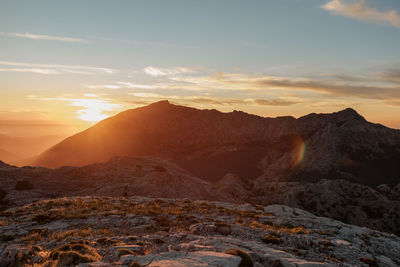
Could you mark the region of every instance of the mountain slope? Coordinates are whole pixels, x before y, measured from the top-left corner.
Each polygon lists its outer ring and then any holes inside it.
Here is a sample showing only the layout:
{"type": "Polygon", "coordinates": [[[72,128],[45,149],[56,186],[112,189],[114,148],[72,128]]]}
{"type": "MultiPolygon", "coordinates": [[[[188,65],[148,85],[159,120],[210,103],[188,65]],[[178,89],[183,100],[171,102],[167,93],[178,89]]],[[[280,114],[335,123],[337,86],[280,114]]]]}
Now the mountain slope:
{"type": "Polygon", "coordinates": [[[40,155],[35,161],[35,165],[51,167],[66,165],[80,166],[91,163],[106,161],[115,156],[153,156],[171,160],[197,176],[209,181],[218,181],[231,172],[248,181],[256,178],[267,181],[285,181],[296,180],[317,181],[323,178],[330,179],[343,179],[374,186],[384,183],[394,185],[399,182],[400,170],[400,131],[368,122],[351,108],[331,114],[312,114],[296,119],[292,117],[265,118],[241,112],[222,113],[215,110],[201,110],[171,104],[166,100],[143,107],[126,111],[105,120],[81,133],[68,138],[40,155]]]}

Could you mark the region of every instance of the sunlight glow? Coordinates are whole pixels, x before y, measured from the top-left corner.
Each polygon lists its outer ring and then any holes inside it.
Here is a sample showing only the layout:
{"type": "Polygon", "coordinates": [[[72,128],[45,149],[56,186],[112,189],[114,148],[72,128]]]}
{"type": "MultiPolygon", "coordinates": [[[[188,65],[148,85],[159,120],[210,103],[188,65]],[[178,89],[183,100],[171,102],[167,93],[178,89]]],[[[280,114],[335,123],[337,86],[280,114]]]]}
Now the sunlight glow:
{"type": "Polygon", "coordinates": [[[94,123],[100,121],[109,117],[110,116],[102,112],[107,111],[111,111],[121,106],[117,104],[110,103],[104,100],[94,99],[77,99],[70,105],[74,106],[81,107],[85,108],[77,111],[78,116],[77,117],[82,120],[89,121],[94,123]]]}

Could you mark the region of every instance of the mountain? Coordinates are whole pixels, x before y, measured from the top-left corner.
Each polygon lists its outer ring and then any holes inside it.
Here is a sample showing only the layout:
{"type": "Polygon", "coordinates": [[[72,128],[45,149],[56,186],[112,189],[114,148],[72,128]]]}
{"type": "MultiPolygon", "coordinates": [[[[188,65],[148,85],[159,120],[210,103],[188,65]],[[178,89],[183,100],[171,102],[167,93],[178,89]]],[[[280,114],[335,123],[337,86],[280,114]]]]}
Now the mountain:
{"type": "Polygon", "coordinates": [[[54,168],[65,165],[80,166],[97,162],[104,162],[116,156],[149,156],[162,158],[175,162],[186,170],[207,181],[217,182],[229,173],[237,175],[246,181],[257,179],[261,181],[317,181],[321,179],[341,179],[373,186],[381,184],[396,185],[400,179],[400,131],[367,121],[352,108],[329,114],[310,114],[300,118],[288,117],[266,118],[238,111],[223,113],[216,110],[201,110],[172,104],[167,101],[161,101],[147,106],[126,111],[105,120],[82,132],[68,138],[49,149],[36,158],[34,165],[54,168]]]}

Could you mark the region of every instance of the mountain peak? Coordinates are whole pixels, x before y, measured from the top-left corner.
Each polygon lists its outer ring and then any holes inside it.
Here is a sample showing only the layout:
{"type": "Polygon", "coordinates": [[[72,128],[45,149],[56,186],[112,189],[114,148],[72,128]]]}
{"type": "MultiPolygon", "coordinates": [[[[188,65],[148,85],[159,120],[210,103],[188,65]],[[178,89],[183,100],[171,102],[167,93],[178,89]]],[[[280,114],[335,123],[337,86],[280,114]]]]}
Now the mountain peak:
{"type": "Polygon", "coordinates": [[[158,106],[167,106],[171,104],[168,100],[160,100],[162,101],[155,102],[148,105],[149,106],[153,106],[151,107],[158,106]]]}
{"type": "Polygon", "coordinates": [[[336,114],[340,119],[347,120],[354,120],[352,119],[361,120],[365,120],[357,111],[351,108],[346,108],[346,109],[336,112],[336,114]]]}

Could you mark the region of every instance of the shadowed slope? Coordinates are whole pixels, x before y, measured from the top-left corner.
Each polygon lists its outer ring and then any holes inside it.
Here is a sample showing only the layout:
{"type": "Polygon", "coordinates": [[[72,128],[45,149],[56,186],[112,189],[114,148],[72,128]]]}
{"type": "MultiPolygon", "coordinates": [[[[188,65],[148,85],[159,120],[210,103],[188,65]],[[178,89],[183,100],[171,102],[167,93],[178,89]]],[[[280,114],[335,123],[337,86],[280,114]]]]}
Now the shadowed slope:
{"type": "MultiPolygon", "coordinates": [[[[257,169],[257,163],[262,155],[261,149],[264,145],[265,138],[263,133],[267,130],[264,118],[240,112],[222,113],[215,110],[201,110],[169,104],[166,100],[145,107],[126,111],[103,121],[85,131],[67,139],[45,152],[36,160],[35,164],[51,167],[57,167],[63,165],[74,165],[79,166],[91,163],[104,161],[116,156],[139,156],[148,155],[161,157],[174,160],[191,170],[202,169],[204,165],[197,162],[208,164],[207,159],[227,154],[223,158],[228,168],[233,162],[235,167],[240,169],[240,159],[249,155],[249,151],[256,150],[256,157],[252,165],[247,161],[243,163],[245,170],[257,169]]],[[[216,179],[219,174],[213,175],[216,179]]],[[[292,117],[286,120],[294,120],[292,117]]]]}
{"type": "Polygon", "coordinates": [[[218,181],[226,174],[235,173],[245,180],[257,178],[261,180],[299,180],[316,181],[322,179],[345,179],[374,186],[382,183],[397,184],[400,176],[400,169],[397,164],[400,160],[400,131],[387,128],[381,125],[369,123],[352,108],[330,114],[312,114],[296,119],[292,117],[265,118],[237,111],[225,113],[214,110],[200,110],[171,104],[166,100],[143,107],[126,111],[103,121],[85,131],[64,140],[38,157],[34,165],[53,167],[65,165],[79,166],[96,162],[106,161],[115,156],[153,156],[171,160],[197,176],[210,181],[218,181]]]}

